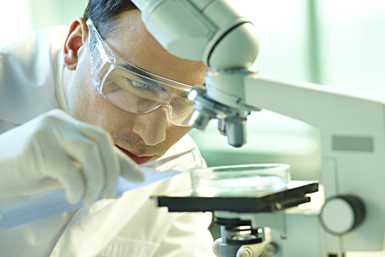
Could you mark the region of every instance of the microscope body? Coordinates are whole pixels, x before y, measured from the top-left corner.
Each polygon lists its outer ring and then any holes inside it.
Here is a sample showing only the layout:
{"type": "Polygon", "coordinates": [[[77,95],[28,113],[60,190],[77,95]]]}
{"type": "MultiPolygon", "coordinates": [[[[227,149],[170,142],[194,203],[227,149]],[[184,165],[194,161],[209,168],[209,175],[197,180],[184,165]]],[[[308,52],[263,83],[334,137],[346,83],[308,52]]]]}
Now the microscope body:
{"type": "Polygon", "coordinates": [[[385,213],[385,193],[383,184],[385,164],[384,156],[385,152],[385,106],[383,102],[367,97],[357,96],[347,91],[308,83],[297,83],[293,84],[265,79],[255,74],[245,78],[245,105],[257,105],[258,108],[270,110],[305,122],[319,128],[321,139],[321,169],[319,181],[323,188],[316,199],[312,199],[311,203],[281,212],[248,214],[219,212],[215,215],[224,218],[239,218],[252,221],[253,227],[267,227],[271,229],[271,240],[280,250],[273,256],[311,256],[318,257],[335,256],[339,257],[348,252],[368,252],[383,251],[384,247],[385,213]]]}
{"type": "Polygon", "coordinates": [[[251,221],[253,228],[265,227],[270,229],[271,241],[277,249],[273,256],[307,256],[322,257],[333,256],[340,257],[349,252],[368,252],[383,251],[384,247],[385,213],[385,194],[383,182],[384,178],[385,161],[383,157],[385,153],[385,104],[379,100],[357,96],[344,90],[307,83],[297,83],[293,84],[271,80],[255,75],[245,76],[245,104],[272,111],[300,120],[319,128],[321,139],[321,169],[319,181],[323,189],[311,203],[295,208],[284,211],[272,213],[257,213],[253,214],[221,212],[215,213],[216,217],[227,218],[237,218],[251,221]]]}
{"type": "Polygon", "coordinates": [[[237,13],[227,0],[132,0],[142,10],[142,18],[147,28],[168,51],[181,58],[203,61],[209,68],[203,91],[193,91],[190,98],[196,102],[196,110],[195,120],[198,128],[204,129],[211,119],[219,119],[219,131],[228,136],[230,145],[240,146],[245,143],[245,123],[249,112],[264,109],[282,114],[305,122],[319,129],[321,140],[321,169],[319,181],[324,189],[319,201],[310,209],[296,208],[274,213],[257,213],[253,214],[220,212],[214,214],[221,217],[235,217],[251,220],[252,226],[270,228],[271,232],[271,241],[275,243],[279,249],[274,256],[322,257],[339,256],[352,251],[380,251],[384,250],[385,212],[385,191],[383,186],[385,178],[385,106],[383,102],[369,97],[358,96],[344,90],[306,83],[291,83],[269,80],[249,70],[258,53],[258,44],[252,24],[237,13]]]}

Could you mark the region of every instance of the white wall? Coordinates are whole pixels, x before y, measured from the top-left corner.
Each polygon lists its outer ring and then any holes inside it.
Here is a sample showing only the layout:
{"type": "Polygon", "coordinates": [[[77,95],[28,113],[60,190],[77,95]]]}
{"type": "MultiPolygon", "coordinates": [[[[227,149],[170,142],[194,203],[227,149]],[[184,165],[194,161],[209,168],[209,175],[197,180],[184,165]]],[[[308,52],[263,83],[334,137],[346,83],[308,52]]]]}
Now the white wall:
{"type": "Polygon", "coordinates": [[[324,82],[327,84],[346,87],[352,87],[362,90],[369,91],[374,94],[382,94],[385,98],[385,1],[381,0],[323,0],[319,1],[321,24],[321,35],[322,55],[324,82]]]}
{"type": "Polygon", "coordinates": [[[81,16],[87,2],[87,0],[7,0],[0,0],[0,47],[5,45],[12,41],[21,39],[32,30],[60,24],[67,24],[74,18],[81,16]]]}
{"type": "Polygon", "coordinates": [[[20,40],[31,28],[31,17],[29,13],[29,7],[27,3],[28,0],[14,0],[10,1],[0,1],[0,47],[12,41],[16,40],[20,40]]]}
{"type": "Polygon", "coordinates": [[[261,48],[257,63],[258,70],[262,73],[277,78],[299,80],[306,80],[308,77],[307,56],[306,19],[306,0],[292,0],[288,1],[276,0],[231,0],[240,11],[252,20],[257,30],[261,48]]]}

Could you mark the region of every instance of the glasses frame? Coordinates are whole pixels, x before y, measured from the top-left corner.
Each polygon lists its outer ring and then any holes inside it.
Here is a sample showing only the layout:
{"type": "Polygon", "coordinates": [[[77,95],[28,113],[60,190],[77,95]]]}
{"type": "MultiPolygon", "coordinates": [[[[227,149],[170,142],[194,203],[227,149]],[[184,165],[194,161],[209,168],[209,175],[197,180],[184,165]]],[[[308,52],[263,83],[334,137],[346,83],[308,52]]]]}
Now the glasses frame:
{"type": "MultiPolygon", "coordinates": [[[[100,34],[96,27],[93,23],[91,19],[87,19],[87,24],[91,34],[92,34],[91,30],[93,30],[100,47],[97,48],[101,56],[104,60],[103,69],[107,69],[105,66],[108,66],[108,70],[106,71],[110,71],[116,67],[125,70],[130,73],[136,76],[144,78],[144,79],[156,82],[162,85],[186,92],[190,91],[193,86],[166,78],[143,69],[135,65],[130,63],[125,60],[109,46],[107,42],[103,38],[100,34]]],[[[91,37],[89,36],[89,42],[91,37]]]]}

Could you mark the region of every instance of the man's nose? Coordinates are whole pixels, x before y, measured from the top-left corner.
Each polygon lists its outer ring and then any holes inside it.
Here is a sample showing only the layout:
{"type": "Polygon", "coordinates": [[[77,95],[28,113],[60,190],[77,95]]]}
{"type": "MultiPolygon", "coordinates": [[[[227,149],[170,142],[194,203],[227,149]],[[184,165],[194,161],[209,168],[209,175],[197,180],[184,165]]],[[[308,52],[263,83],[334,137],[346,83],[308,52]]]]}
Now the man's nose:
{"type": "Polygon", "coordinates": [[[145,114],[138,115],[136,119],[134,124],[133,131],[141,137],[146,145],[156,145],[162,142],[166,139],[166,132],[168,125],[168,111],[166,107],[161,107],[156,110],[152,112],[145,114]]]}

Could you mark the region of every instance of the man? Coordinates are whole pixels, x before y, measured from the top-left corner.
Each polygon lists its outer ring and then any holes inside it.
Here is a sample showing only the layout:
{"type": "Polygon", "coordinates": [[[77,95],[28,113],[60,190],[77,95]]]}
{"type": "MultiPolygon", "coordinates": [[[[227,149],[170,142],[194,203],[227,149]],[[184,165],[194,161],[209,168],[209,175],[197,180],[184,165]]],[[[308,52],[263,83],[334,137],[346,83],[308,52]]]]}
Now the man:
{"type": "Polygon", "coordinates": [[[28,200],[33,193],[48,190],[60,186],[65,188],[68,200],[73,203],[82,201],[88,206],[76,212],[59,215],[10,230],[0,230],[0,257],[47,256],[107,256],[111,257],[136,256],[210,256],[212,239],[207,229],[211,217],[198,214],[172,214],[156,207],[149,196],[187,190],[190,182],[187,176],[179,176],[169,181],[126,193],[120,199],[114,199],[117,178],[120,174],[130,180],[142,180],[142,175],[137,164],[145,164],[149,161],[188,152],[175,160],[156,167],[161,170],[173,168],[181,170],[203,167],[204,162],[192,140],[185,135],[189,130],[187,122],[193,108],[186,98],[186,92],[193,85],[201,85],[206,68],[202,63],[183,60],[171,55],[146,31],[136,7],[129,0],[90,0],[83,18],[74,20],[65,34],[61,29],[35,35],[26,41],[0,51],[0,132],[0,171],[2,175],[0,185],[1,204],[28,200]]]}

